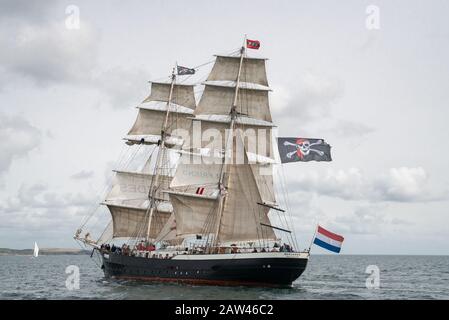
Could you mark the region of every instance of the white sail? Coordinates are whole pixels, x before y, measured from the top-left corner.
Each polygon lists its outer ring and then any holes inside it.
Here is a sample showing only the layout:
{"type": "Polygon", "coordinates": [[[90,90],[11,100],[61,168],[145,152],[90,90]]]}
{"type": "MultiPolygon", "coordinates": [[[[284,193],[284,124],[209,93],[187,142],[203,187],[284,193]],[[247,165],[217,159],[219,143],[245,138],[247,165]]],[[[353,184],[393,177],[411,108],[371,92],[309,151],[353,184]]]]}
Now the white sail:
{"type": "Polygon", "coordinates": [[[37,244],[35,241],[34,246],[33,255],[34,257],[38,257],[39,251],[39,249],[37,244]]]}
{"type": "MultiPolygon", "coordinates": [[[[112,216],[113,226],[113,238],[138,238],[144,236],[148,223],[148,209],[113,205],[108,205],[108,208],[112,216]]],[[[167,212],[156,210],[151,223],[151,232],[149,236],[153,239],[156,238],[159,233],[168,220],[172,212],[167,212]]]]}
{"type": "MultiPolygon", "coordinates": [[[[192,124],[192,135],[193,141],[185,141],[183,147],[185,149],[207,148],[213,150],[221,150],[225,148],[225,144],[231,120],[230,115],[196,115],[192,124]]],[[[272,143],[271,139],[273,123],[243,116],[236,119],[235,124],[235,128],[240,130],[244,135],[245,147],[247,151],[254,153],[260,154],[261,156],[273,158],[272,143]]]]}
{"type": "Polygon", "coordinates": [[[268,83],[266,78],[265,59],[243,58],[240,78],[238,80],[240,57],[231,57],[217,56],[214,66],[205,84],[205,89],[198,106],[194,112],[195,116],[192,131],[195,135],[195,126],[199,124],[202,139],[199,143],[194,137],[193,144],[184,144],[184,148],[189,150],[206,149],[212,154],[225,149],[231,122],[233,126],[233,141],[231,150],[243,157],[243,161],[225,166],[225,194],[222,208],[219,207],[219,191],[218,185],[222,164],[179,164],[171,186],[170,200],[173,204],[178,234],[210,232],[217,226],[217,237],[220,242],[260,239],[276,239],[273,229],[265,226],[271,224],[268,217],[269,207],[259,205],[264,203],[271,205],[276,203],[273,187],[272,165],[275,161],[272,149],[272,126],[268,97],[268,83]],[[236,108],[237,116],[233,122],[230,114],[233,101],[237,101],[236,108]],[[201,190],[200,194],[196,194],[194,190],[201,190]],[[252,162],[247,159],[250,153],[252,162]],[[180,187],[185,192],[178,192],[180,187]],[[238,97],[234,99],[237,91],[238,97]],[[235,88],[238,83],[239,89],[235,88]]]}
{"type": "MultiPolygon", "coordinates": [[[[120,171],[115,171],[116,173],[113,182],[112,188],[105,200],[105,204],[112,204],[139,207],[145,208],[148,200],[148,193],[154,176],[150,174],[146,174],[134,172],[120,171]]],[[[156,192],[156,198],[159,200],[163,200],[168,201],[168,196],[162,191],[168,188],[172,177],[163,175],[160,175],[160,185],[156,192]]]]}
{"type": "MultiPolygon", "coordinates": [[[[209,81],[234,81],[237,79],[240,61],[240,56],[229,56],[217,55],[215,63],[212,70],[207,79],[209,81]]],[[[262,58],[245,57],[243,60],[243,64],[240,78],[241,82],[248,82],[268,86],[265,64],[266,59],[262,58]]]]}
{"type": "Polygon", "coordinates": [[[188,153],[182,153],[177,168],[176,173],[170,184],[170,188],[173,190],[180,190],[186,192],[188,187],[192,186],[201,187],[213,186],[215,190],[220,176],[222,159],[217,157],[213,157],[205,155],[188,153]]]}
{"type": "Polygon", "coordinates": [[[172,242],[177,239],[182,240],[177,234],[176,223],[175,215],[173,212],[169,218],[166,223],[157,236],[155,240],[157,242],[161,241],[165,241],[172,242]]]}
{"type": "Polygon", "coordinates": [[[183,143],[182,137],[170,134],[177,129],[190,129],[193,110],[196,106],[194,94],[193,85],[174,84],[172,93],[170,83],[151,82],[151,93],[138,107],[139,111],[136,121],[124,139],[129,145],[138,144],[160,144],[162,139],[161,132],[165,132],[163,148],[157,147],[154,157],[147,158],[143,158],[138,161],[146,163],[139,166],[137,171],[116,171],[112,188],[103,203],[108,207],[112,217],[112,237],[140,237],[147,236],[153,239],[157,237],[173,212],[173,207],[167,195],[163,190],[167,190],[172,179],[171,173],[174,157],[166,147],[180,147],[183,143]],[[152,200],[155,203],[153,209],[150,208],[152,200]],[[159,159],[159,163],[154,162],[154,158],[159,159]],[[150,215],[150,209],[155,211],[150,215]]]}
{"type": "MultiPolygon", "coordinates": [[[[128,141],[128,144],[142,143],[149,144],[157,144],[161,138],[161,131],[164,124],[167,111],[167,107],[171,114],[169,118],[167,132],[170,133],[176,129],[189,129],[191,124],[190,116],[191,117],[196,106],[193,85],[174,84],[171,102],[168,107],[168,99],[170,94],[171,83],[165,83],[151,82],[151,94],[138,106],[139,112],[136,121],[124,139],[128,141]]],[[[166,147],[178,147],[182,145],[182,137],[169,135],[166,139],[166,147]]]]}
{"type": "MultiPolygon", "coordinates": [[[[137,140],[135,136],[156,136],[160,138],[162,123],[164,122],[167,110],[156,108],[152,108],[148,107],[139,107],[139,112],[136,120],[133,126],[125,138],[126,139],[132,142],[137,140]]],[[[184,109],[191,110],[184,107],[182,111],[169,111],[174,114],[170,117],[168,125],[174,129],[186,128],[186,131],[190,126],[191,122],[190,118],[192,117],[193,111],[187,112],[184,109]]],[[[152,144],[154,142],[148,139],[146,143],[152,144]]],[[[171,137],[180,139],[181,137],[171,137]]]]}
{"type": "MultiPolygon", "coordinates": [[[[181,84],[177,83],[179,84],[174,84],[173,93],[171,101],[171,104],[174,104],[186,107],[186,108],[195,109],[196,105],[194,93],[194,86],[186,84],[181,84]]],[[[168,102],[171,84],[170,82],[151,82],[151,94],[143,101],[146,102],[153,101],[157,101],[168,102]]]]}
{"type": "MultiPolygon", "coordinates": [[[[148,196],[151,182],[154,177],[152,175],[133,172],[117,171],[113,182],[113,186],[103,203],[108,207],[112,215],[113,227],[113,237],[137,237],[142,235],[142,226],[148,223],[147,210],[149,206],[149,200],[148,196]]],[[[155,194],[157,200],[156,217],[152,222],[152,238],[156,237],[158,233],[166,222],[173,210],[172,204],[168,200],[168,195],[162,190],[168,188],[170,182],[173,177],[160,175],[160,184],[155,194]]]]}
{"type": "MultiPolygon", "coordinates": [[[[222,83],[220,87],[215,83],[205,82],[205,88],[201,99],[195,113],[199,115],[206,114],[229,115],[231,104],[232,106],[235,88],[226,86],[222,83]]],[[[237,111],[241,114],[250,117],[270,122],[272,121],[271,114],[269,108],[268,95],[268,91],[240,89],[239,92],[239,97],[237,101],[237,111]]]]}
{"type": "Polygon", "coordinates": [[[112,218],[101,235],[96,242],[97,245],[101,245],[106,243],[110,241],[113,237],[113,223],[112,218]]]}
{"type": "Polygon", "coordinates": [[[176,222],[177,234],[178,236],[182,236],[194,234],[201,234],[207,232],[207,222],[208,220],[212,222],[217,215],[217,197],[212,197],[204,195],[199,195],[192,193],[174,193],[170,193],[170,199],[173,205],[176,222]]]}
{"type": "Polygon", "coordinates": [[[154,176],[149,173],[149,164],[145,165],[145,171],[137,172],[118,171],[113,186],[104,202],[111,211],[114,237],[140,237],[151,220],[151,239],[166,240],[178,239],[187,235],[217,232],[216,237],[221,242],[276,238],[272,228],[263,225],[271,225],[268,217],[269,207],[260,204],[276,205],[273,187],[272,165],[275,161],[272,143],[272,121],[268,96],[269,90],[264,59],[217,56],[213,69],[204,83],[205,89],[197,108],[192,86],[173,84],[173,91],[169,92],[172,84],[152,82],[150,96],[139,105],[139,113],[133,126],[125,138],[129,144],[160,144],[168,111],[170,115],[165,130],[164,147],[181,147],[189,152],[182,155],[181,159],[191,159],[187,162],[180,162],[173,177],[158,170],[158,189],[152,193],[157,205],[153,219],[148,217],[148,208],[152,200],[148,198],[154,176]],[[231,149],[234,153],[243,152],[243,163],[223,165],[224,159],[221,154],[225,148],[231,125],[233,131],[232,140],[238,142],[231,149]],[[189,130],[190,139],[170,133],[179,128],[189,130]],[[194,150],[208,150],[209,157],[202,157],[198,163],[194,150]],[[225,177],[224,190],[220,190],[219,184],[224,170],[225,177]],[[235,102],[236,118],[231,118],[231,108],[235,102]]]}

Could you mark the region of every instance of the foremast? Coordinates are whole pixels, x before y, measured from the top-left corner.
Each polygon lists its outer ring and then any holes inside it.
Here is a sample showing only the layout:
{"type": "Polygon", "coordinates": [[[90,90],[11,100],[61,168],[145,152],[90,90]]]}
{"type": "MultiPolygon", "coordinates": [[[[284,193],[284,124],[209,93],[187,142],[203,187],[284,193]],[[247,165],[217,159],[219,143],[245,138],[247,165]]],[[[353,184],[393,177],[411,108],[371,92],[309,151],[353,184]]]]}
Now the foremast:
{"type": "Polygon", "coordinates": [[[170,107],[173,94],[173,90],[176,79],[175,69],[173,68],[171,77],[171,81],[168,100],[167,103],[167,108],[166,112],[165,117],[161,131],[160,140],[158,143],[159,149],[154,170],[153,179],[152,179],[148,195],[150,201],[150,205],[148,211],[148,222],[146,234],[146,241],[150,240],[151,223],[156,205],[155,195],[156,193],[160,175],[160,171],[162,158],[165,154],[165,146],[167,134],[167,128],[170,111],[170,107]]]}
{"type": "Polygon", "coordinates": [[[124,138],[126,144],[130,146],[127,154],[124,168],[116,169],[111,189],[102,204],[106,205],[112,216],[110,227],[113,238],[128,238],[131,242],[144,239],[152,241],[160,237],[161,232],[166,233],[164,228],[168,223],[174,223],[173,207],[167,194],[163,192],[168,188],[173,177],[172,170],[176,168],[177,162],[172,162],[173,149],[179,149],[183,143],[183,137],[177,133],[175,129],[189,130],[191,123],[191,118],[196,107],[194,92],[194,85],[177,83],[174,69],[168,82],[151,81],[151,94],[138,105],[138,115],[133,125],[124,138]]]}

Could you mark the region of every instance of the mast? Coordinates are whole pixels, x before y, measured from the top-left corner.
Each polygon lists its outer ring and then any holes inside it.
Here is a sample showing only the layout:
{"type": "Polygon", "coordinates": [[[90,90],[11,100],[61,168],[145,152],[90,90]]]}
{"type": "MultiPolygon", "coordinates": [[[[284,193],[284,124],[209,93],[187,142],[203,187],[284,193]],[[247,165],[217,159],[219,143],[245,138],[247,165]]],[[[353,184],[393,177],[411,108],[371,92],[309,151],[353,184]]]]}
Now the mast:
{"type": "Polygon", "coordinates": [[[246,35],[243,44],[240,51],[240,57],[239,66],[236,83],[233,102],[230,114],[231,116],[231,120],[229,134],[226,142],[224,158],[223,159],[223,164],[221,169],[220,178],[218,186],[220,191],[219,214],[216,231],[215,232],[214,243],[215,247],[218,243],[218,236],[220,231],[221,221],[223,214],[226,196],[223,192],[229,184],[229,179],[230,175],[228,173],[226,180],[226,184],[223,184],[224,176],[225,172],[226,162],[228,151],[228,146],[230,142],[233,147],[233,140],[235,121],[237,114],[237,104],[240,81],[241,72],[245,50],[246,35]]]}
{"type": "Polygon", "coordinates": [[[162,156],[165,151],[165,143],[167,126],[169,117],[170,109],[170,105],[172,98],[174,85],[176,78],[175,72],[175,68],[173,68],[171,78],[171,82],[168,100],[167,103],[167,109],[164,122],[161,131],[161,138],[154,171],[154,176],[152,180],[148,195],[150,200],[149,215],[148,224],[146,234],[146,240],[148,241],[150,237],[151,225],[155,207],[156,207],[155,198],[155,194],[159,179],[160,174],[159,170],[161,163],[162,156]]]}
{"type": "MultiPolygon", "coordinates": [[[[263,157],[265,150],[271,150],[271,138],[261,141],[262,146],[252,152],[247,148],[267,131],[270,136],[273,127],[268,98],[269,89],[264,58],[247,57],[244,46],[234,55],[216,55],[215,63],[204,84],[205,88],[198,105],[195,109],[193,120],[198,121],[201,134],[206,134],[209,139],[201,139],[200,147],[208,150],[210,154],[205,155],[186,152],[194,159],[178,166],[175,175],[170,184],[169,197],[176,220],[176,235],[181,237],[198,234],[207,235],[206,241],[207,251],[213,252],[214,246],[218,243],[230,241],[250,241],[266,239],[275,240],[276,236],[272,228],[264,227],[271,224],[268,216],[269,208],[258,204],[274,205],[276,202],[273,189],[272,168],[269,156],[263,157]],[[243,150],[244,164],[230,163],[236,159],[232,154],[243,150]],[[236,129],[245,129],[242,134],[238,134],[236,129]],[[207,162],[200,161],[207,156],[207,162]],[[262,167],[267,174],[261,174],[262,167]],[[221,153],[217,159],[216,151],[221,153]],[[257,161],[249,159],[257,158],[257,161]]],[[[195,144],[182,145],[185,150],[196,149],[195,144]]],[[[191,132],[195,131],[192,124],[191,132]]],[[[238,153],[238,160],[242,159],[238,153]]]]}

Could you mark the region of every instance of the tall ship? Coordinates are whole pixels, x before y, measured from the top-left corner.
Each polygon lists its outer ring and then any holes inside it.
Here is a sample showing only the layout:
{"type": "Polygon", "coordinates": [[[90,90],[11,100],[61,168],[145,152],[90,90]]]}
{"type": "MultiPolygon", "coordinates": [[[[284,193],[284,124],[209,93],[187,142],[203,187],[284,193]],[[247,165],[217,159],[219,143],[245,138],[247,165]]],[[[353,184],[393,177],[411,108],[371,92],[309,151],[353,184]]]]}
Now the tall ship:
{"type": "MultiPolygon", "coordinates": [[[[280,163],[269,102],[269,89],[266,72],[266,59],[248,56],[248,39],[244,45],[233,53],[215,56],[212,67],[205,80],[197,84],[187,84],[186,80],[195,72],[196,68],[175,67],[167,81],[151,81],[151,93],[138,107],[137,119],[124,139],[127,147],[134,148],[132,161],[125,159],[130,165],[114,170],[113,184],[101,204],[109,210],[112,219],[99,239],[93,240],[86,228],[86,220],[76,232],[75,239],[94,248],[92,252],[99,256],[105,276],[120,279],[214,285],[270,286],[279,287],[290,286],[306,269],[310,250],[300,251],[292,228],[291,215],[278,204],[274,184],[274,167],[280,163]],[[202,92],[197,105],[195,96],[198,87],[202,92]]],[[[296,145],[290,155],[298,151],[301,146],[296,145]]]]}

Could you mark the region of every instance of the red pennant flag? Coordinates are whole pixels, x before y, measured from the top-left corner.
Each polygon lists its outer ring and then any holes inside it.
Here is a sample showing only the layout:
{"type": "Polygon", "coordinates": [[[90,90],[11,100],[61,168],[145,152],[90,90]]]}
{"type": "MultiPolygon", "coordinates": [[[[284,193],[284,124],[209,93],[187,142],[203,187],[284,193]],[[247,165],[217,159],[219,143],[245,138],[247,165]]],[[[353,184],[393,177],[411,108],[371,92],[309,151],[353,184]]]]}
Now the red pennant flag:
{"type": "Polygon", "coordinates": [[[246,42],[247,48],[253,49],[257,49],[256,50],[260,48],[260,41],[256,40],[251,40],[247,39],[246,42]]]}

